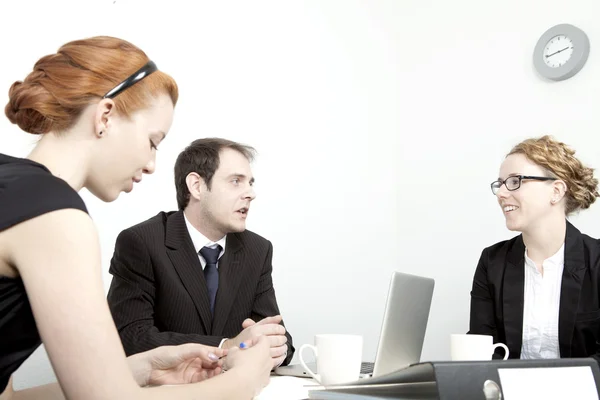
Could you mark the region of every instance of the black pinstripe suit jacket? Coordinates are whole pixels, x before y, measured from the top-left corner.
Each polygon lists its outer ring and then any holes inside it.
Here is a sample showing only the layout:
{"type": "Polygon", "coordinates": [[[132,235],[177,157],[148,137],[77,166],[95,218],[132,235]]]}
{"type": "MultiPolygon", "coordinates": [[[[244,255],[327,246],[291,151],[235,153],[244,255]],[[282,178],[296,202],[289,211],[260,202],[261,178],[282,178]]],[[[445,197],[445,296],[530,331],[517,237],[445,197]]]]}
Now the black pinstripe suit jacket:
{"type": "MultiPolygon", "coordinates": [[[[228,234],[225,252],[219,261],[219,286],[216,298],[214,320],[211,316],[207,287],[200,262],[187,229],[182,211],[167,213],[161,212],[148,220],[122,231],[118,236],[110,268],[113,277],[108,295],[108,302],[127,356],[163,345],[174,345],[192,342],[215,346],[224,338],[236,336],[242,330],[241,326],[244,319],[251,318],[256,321],[279,313],[272,281],[272,243],[251,231],[228,234]]],[[[288,355],[283,365],[289,364],[294,352],[291,335],[287,333],[288,355]]]]}

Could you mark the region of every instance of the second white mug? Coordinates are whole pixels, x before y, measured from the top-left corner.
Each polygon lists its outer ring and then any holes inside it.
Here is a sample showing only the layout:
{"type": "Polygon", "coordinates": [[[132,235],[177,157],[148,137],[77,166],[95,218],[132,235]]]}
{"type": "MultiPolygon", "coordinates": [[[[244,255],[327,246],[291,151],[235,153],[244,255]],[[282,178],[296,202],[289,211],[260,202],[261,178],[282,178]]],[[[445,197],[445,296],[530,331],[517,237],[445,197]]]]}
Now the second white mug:
{"type": "Polygon", "coordinates": [[[463,334],[451,334],[451,360],[457,361],[491,360],[494,352],[497,347],[502,347],[505,353],[504,360],[508,359],[509,351],[506,345],[502,343],[493,344],[493,337],[489,335],[463,334]]]}

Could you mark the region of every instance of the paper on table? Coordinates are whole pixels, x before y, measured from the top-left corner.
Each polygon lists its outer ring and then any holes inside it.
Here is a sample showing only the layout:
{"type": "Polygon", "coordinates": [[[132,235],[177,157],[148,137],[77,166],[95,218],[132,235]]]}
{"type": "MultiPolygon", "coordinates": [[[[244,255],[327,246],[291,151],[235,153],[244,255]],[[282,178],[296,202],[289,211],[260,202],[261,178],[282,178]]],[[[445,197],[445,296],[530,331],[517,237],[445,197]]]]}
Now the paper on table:
{"type": "Polygon", "coordinates": [[[506,400],[537,399],[567,399],[590,400],[598,400],[598,395],[593,374],[589,366],[578,366],[576,367],[520,368],[499,368],[498,372],[503,393],[506,400]]]}
{"type": "Polygon", "coordinates": [[[317,382],[312,379],[286,376],[271,376],[270,382],[254,400],[299,400],[308,398],[308,390],[320,387],[317,382]]]}

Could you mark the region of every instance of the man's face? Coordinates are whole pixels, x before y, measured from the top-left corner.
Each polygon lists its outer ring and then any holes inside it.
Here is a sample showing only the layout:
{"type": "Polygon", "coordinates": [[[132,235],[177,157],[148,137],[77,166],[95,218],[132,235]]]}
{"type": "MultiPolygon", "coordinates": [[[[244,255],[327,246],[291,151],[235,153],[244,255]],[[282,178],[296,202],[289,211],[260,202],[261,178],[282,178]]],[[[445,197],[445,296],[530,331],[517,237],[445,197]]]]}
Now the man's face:
{"type": "Polygon", "coordinates": [[[219,166],[212,179],[210,189],[203,183],[199,205],[201,218],[210,229],[224,236],[228,233],[245,231],[246,223],[251,201],[256,197],[253,187],[254,180],[249,161],[242,153],[226,147],[220,153],[219,166]]]}

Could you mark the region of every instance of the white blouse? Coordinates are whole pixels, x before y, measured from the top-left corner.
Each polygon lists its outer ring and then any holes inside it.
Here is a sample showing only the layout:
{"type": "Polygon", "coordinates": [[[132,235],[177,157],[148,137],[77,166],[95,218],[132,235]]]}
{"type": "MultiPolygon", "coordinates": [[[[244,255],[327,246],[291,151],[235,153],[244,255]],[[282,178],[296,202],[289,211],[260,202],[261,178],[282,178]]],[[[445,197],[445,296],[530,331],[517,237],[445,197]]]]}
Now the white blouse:
{"type": "Polygon", "coordinates": [[[525,270],[524,293],[523,327],[521,359],[539,359],[560,358],[560,354],[558,338],[558,325],[561,285],[564,266],[564,243],[557,253],[542,262],[543,276],[537,269],[535,264],[527,255],[527,250],[525,250],[525,270]]]}

